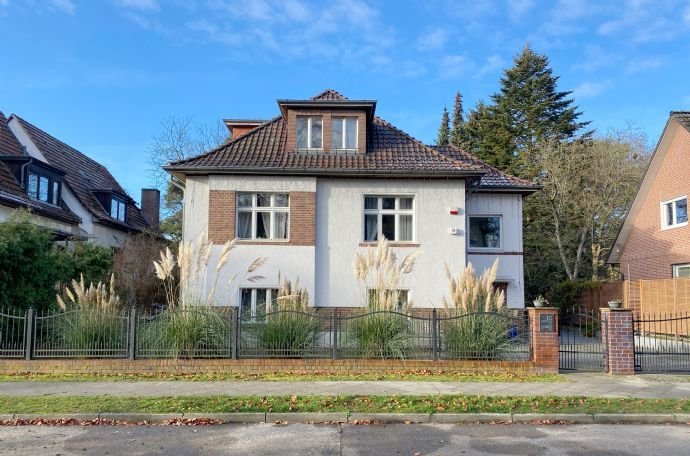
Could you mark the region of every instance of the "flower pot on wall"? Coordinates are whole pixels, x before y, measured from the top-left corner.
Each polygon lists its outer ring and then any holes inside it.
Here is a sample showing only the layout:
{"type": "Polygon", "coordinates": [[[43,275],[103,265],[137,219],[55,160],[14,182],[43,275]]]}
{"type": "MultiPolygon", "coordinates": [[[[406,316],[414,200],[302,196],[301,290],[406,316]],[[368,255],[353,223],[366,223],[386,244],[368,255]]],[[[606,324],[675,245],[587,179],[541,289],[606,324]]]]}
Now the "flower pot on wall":
{"type": "Polygon", "coordinates": [[[610,309],[620,309],[622,305],[622,301],[618,300],[613,300],[608,302],[608,305],[610,309]]]}

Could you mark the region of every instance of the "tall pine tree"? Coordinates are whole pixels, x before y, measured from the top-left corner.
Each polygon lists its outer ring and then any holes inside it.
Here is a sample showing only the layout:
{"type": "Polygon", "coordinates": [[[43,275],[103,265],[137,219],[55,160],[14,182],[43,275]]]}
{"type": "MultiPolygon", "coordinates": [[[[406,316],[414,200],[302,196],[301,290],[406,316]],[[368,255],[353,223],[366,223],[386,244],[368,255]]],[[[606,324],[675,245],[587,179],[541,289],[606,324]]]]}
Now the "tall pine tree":
{"type": "Polygon", "coordinates": [[[505,71],[500,81],[500,90],[491,97],[491,104],[480,110],[481,106],[471,113],[466,127],[471,151],[484,160],[509,172],[526,177],[533,177],[534,170],[529,163],[529,156],[538,143],[548,140],[567,140],[575,138],[588,123],[577,120],[581,114],[570,97],[571,91],[557,91],[557,84],[559,77],[554,75],[547,56],[535,52],[526,44],[521,53],[515,57],[513,66],[505,71]]]}
{"type": "Polygon", "coordinates": [[[442,118],[437,137],[437,142],[436,140],[437,145],[448,145],[450,142],[450,121],[449,114],[445,106],[444,108],[442,118]]]}
{"type": "Polygon", "coordinates": [[[456,146],[461,147],[464,141],[464,134],[463,129],[464,123],[463,102],[461,93],[456,91],[452,119],[452,126],[450,136],[450,143],[456,146]]]}

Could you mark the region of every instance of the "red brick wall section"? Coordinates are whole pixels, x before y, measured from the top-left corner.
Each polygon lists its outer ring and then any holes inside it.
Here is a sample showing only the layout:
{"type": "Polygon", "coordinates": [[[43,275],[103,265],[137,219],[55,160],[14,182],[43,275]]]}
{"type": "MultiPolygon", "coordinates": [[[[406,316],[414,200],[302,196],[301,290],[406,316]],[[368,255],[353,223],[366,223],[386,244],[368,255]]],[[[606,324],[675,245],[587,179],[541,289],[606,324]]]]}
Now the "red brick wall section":
{"type": "Polygon", "coordinates": [[[633,322],[633,313],[631,309],[601,309],[602,332],[602,339],[606,345],[608,372],[615,375],[630,375],[634,374],[634,345],[633,322]]]}
{"type": "MultiPolygon", "coordinates": [[[[290,192],[289,237],[289,242],[263,241],[239,241],[240,244],[257,245],[272,245],[279,244],[283,245],[314,246],[316,233],[316,192],[290,192]]],[[[209,209],[208,232],[209,239],[215,244],[222,244],[236,237],[236,192],[224,190],[209,190],[209,209]]]]}
{"type": "Polygon", "coordinates": [[[558,329],[558,309],[554,308],[532,308],[528,308],[530,325],[530,336],[532,355],[536,368],[539,373],[559,373],[559,352],[558,329]],[[553,315],[554,332],[540,332],[540,319],[541,315],[553,315]]]}
{"type": "Polygon", "coordinates": [[[690,132],[683,128],[679,127],[669,146],[667,153],[646,198],[642,203],[642,207],[633,223],[632,229],[620,256],[621,271],[627,280],[672,278],[672,264],[690,263],[690,225],[661,231],[661,214],[660,203],[685,195],[690,195],[690,143],[690,132]]]}
{"type": "Polygon", "coordinates": [[[73,360],[64,359],[46,360],[16,360],[0,359],[0,375],[27,373],[66,374],[98,374],[102,375],[133,374],[186,374],[209,373],[241,374],[246,375],[266,373],[333,373],[337,374],[360,373],[393,373],[419,371],[458,373],[499,373],[534,374],[539,371],[533,361],[485,361],[463,360],[405,360],[349,359],[338,360],[324,359],[244,359],[240,360],[224,359],[166,360],[87,359],[73,360]]]}

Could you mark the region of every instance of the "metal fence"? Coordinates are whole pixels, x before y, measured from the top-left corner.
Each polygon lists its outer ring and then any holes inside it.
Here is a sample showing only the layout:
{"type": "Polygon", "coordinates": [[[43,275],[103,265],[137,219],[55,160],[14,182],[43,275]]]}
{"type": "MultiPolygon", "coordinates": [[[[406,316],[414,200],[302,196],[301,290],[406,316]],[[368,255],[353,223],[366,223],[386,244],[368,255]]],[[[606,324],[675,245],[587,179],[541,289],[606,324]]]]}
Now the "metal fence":
{"type": "Polygon", "coordinates": [[[648,314],[634,318],[634,344],[635,370],[645,372],[690,372],[690,323],[690,313],[677,313],[675,314],[648,314]]]}
{"type": "Polygon", "coordinates": [[[598,310],[575,309],[559,313],[559,369],[567,371],[582,371],[601,372],[607,370],[607,349],[601,338],[607,323],[600,319],[598,310]]]}
{"type": "Polygon", "coordinates": [[[364,309],[329,309],[321,312],[316,309],[306,311],[282,310],[242,318],[235,307],[196,307],[188,309],[169,310],[154,314],[140,314],[135,310],[118,314],[108,314],[81,310],[37,315],[33,310],[21,315],[0,312],[0,357],[53,358],[337,358],[422,359],[529,360],[531,356],[528,319],[524,311],[464,314],[433,310],[412,313],[390,312],[368,312],[364,309]]]}

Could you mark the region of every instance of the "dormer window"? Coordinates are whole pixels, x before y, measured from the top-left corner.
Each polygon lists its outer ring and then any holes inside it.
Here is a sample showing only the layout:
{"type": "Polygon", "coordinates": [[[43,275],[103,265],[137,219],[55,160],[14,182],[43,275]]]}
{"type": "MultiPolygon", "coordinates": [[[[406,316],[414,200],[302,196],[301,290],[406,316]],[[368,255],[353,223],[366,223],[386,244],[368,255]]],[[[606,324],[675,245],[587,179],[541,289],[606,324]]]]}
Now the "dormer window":
{"type": "Polygon", "coordinates": [[[332,142],[331,146],[333,150],[357,150],[358,134],[358,121],[357,117],[332,117],[332,142]]]}
{"type": "Polygon", "coordinates": [[[297,149],[323,149],[323,120],[321,116],[297,116],[297,149]]]}
{"type": "Polygon", "coordinates": [[[27,194],[31,197],[44,202],[55,205],[58,205],[60,194],[60,180],[56,175],[38,167],[32,166],[28,171],[26,187],[27,194]]]}
{"type": "Polygon", "coordinates": [[[125,222],[126,214],[126,202],[122,199],[118,197],[114,196],[111,198],[110,215],[111,217],[120,221],[125,222]]]}

